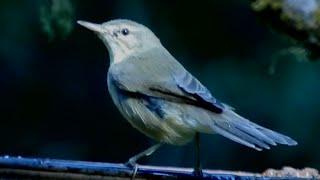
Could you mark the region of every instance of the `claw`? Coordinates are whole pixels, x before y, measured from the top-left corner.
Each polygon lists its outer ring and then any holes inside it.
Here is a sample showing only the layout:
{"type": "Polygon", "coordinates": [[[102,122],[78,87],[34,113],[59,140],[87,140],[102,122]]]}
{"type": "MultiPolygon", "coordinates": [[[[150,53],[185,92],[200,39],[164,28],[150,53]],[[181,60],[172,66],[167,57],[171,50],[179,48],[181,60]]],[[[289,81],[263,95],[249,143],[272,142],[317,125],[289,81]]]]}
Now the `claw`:
{"type": "Polygon", "coordinates": [[[199,177],[203,177],[203,173],[201,168],[199,169],[194,169],[193,174],[195,175],[193,176],[199,177]]]}
{"type": "Polygon", "coordinates": [[[134,180],[136,176],[138,169],[138,164],[135,164],[133,173],[131,179],[134,180]]]}
{"type": "Polygon", "coordinates": [[[136,166],[137,164],[134,160],[130,159],[125,163],[125,166],[132,168],[136,166]]]}
{"type": "Polygon", "coordinates": [[[137,173],[138,169],[138,165],[133,159],[129,159],[124,165],[128,167],[133,169],[133,171],[131,179],[135,179],[135,177],[137,173]]]}

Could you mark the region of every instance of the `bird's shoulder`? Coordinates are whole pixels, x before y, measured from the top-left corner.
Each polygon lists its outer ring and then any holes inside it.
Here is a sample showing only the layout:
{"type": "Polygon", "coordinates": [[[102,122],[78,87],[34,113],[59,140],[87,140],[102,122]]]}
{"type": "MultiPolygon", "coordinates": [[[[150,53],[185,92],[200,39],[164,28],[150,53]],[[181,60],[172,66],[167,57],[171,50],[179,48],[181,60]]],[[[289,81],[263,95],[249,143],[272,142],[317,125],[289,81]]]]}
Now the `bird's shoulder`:
{"type": "Polygon", "coordinates": [[[178,73],[184,71],[183,67],[173,58],[173,56],[164,49],[160,48],[153,48],[146,51],[139,52],[129,56],[122,61],[121,62],[110,65],[108,74],[114,76],[123,78],[126,76],[132,78],[138,77],[144,79],[152,79],[154,80],[166,78],[172,78],[173,75],[178,73]]]}
{"type": "Polygon", "coordinates": [[[112,70],[110,75],[114,80],[117,86],[128,91],[144,93],[155,96],[159,96],[167,98],[167,96],[173,96],[179,99],[183,99],[187,101],[191,101],[198,106],[204,107],[218,113],[223,112],[224,106],[222,103],[212,96],[211,92],[207,88],[172,57],[169,53],[158,50],[152,50],[154,51],[142,53],[124,61],[115,65],[112,70]]]}

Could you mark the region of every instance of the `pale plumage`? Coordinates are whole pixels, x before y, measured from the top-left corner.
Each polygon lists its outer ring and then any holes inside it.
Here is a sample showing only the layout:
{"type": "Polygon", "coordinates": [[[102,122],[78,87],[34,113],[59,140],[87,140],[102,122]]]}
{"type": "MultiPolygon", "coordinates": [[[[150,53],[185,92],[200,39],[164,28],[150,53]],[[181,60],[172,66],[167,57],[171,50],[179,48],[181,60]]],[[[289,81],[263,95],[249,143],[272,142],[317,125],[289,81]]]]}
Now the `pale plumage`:
{"type": "MultiPolygon", "coordinates": [[[[177,145],[182,145],[190,141],[196,135],[197,144],[199,144],[199,133],[219,134],[234,141],[257,150],[269,149],[271,145],[281,144],[288,145],[297,145],[295,141],[288,137],[251,122],[235,113],[233,108],[219,101],[212,95],[208,89],[204,86],[183,67],[162,45],[157,37],[149,29],[144,26],[129,20],[115,20],[100,24],[96,24],[80,21],[78,23],[97,33],[107,47],[110,55],[110,65],[108,73],[108,88],[112,98],[117,107],[125,118],[129,121],[131,125],[146,135],[162,143],[167,143],[177,145]]],[[[129,164],[134,164],[136,160],[155,151],[161,145],[156,145],[137,155],[129,160],[129,164]]],[[[197,161],[196,172],[201,172],[199,161],[197,161]]],[[[196,146],[197,151],[200,146],[196,146]]]]}
{"type": "Polygon", "coordinates": [[[147,51],[139,53],[139,56],[131,56],[119,63],[110,66],[108,77],[109,90],[115,102],[122,113],[132,125],[150,137],[162,142],[179,145],[187,142],[191,140],[195,132],[212,133],[218,133],[232,140],[252,148],[259,150],[263,148],[269,149],[269,145],[275,145],[277,143],[295,146],[296,142],[288,137],[262,127],[253,123],[234,113],[232,109],[216,100],[206,88],[180,65],[169,53],[160,47],[159,49],[151,49],[147,51]]]}

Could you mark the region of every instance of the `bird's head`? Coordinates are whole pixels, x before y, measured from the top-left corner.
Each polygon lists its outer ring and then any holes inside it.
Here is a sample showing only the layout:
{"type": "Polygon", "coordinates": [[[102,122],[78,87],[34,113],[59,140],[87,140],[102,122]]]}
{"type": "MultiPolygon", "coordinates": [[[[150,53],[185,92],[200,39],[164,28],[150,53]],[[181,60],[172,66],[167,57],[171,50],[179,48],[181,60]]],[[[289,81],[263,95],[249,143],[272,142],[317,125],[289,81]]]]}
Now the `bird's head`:
{"type": "Polygon", "coordinates": [[[85,27],[90,30],[94,31],[98,36],[104,43],[108,49],[110,57],[111,63],[115,63],[120,62],[127,57],[160,45],[161,46],[159,39],[155,36],[153,32],[143,25],[137,23],[129,20],[124,20],[120,19],[118,20],[114,20],[106,22],[101,24],[97,24],[84,21],[76,21],[81,25],[85,27]]]}

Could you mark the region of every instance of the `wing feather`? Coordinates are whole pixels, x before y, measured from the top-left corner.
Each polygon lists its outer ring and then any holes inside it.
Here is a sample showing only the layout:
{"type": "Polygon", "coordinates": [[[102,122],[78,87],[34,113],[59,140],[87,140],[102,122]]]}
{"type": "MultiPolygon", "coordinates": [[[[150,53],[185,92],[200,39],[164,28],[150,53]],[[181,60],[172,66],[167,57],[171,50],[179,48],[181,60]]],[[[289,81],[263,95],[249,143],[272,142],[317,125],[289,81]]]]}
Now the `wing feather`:
{"type": "Polygon", "coordinates": [[[209,107],[211,107],[210,109],[215,112],[218,113],[222,113],[224,108],[224,105],[219,101],[215,98],[212,95],[208,89],[204,86],[194,77],[189,73],[187,71],[183,71],[185,72],[177,76],[175,76],[175,81],[178,87],[189,95],[193,97],[199,102],[209,107]]]}
{"type": "Polygon", "coordinates": [[[138,57],[131,57],[113,66],[109,71],[109,75],[116,85],[121,89],[129,92],[142,94],[153,97],[165,99],[169,101],[174,101],[176,102],[190,104],[204,108],[216,113],[222,113],[226,106],[213,97],[209,90],[204,86],[194,77],[178,62],[168,53],[158,50],[152,50],[152,51],[143,53],[138,57]]]}

